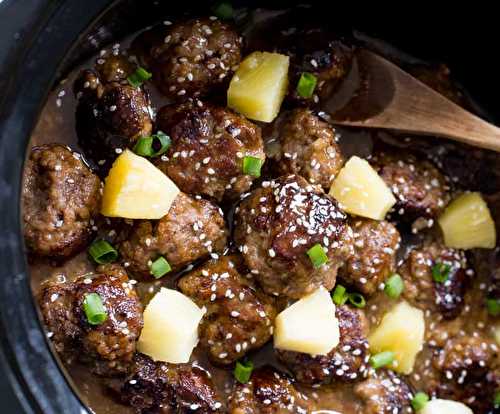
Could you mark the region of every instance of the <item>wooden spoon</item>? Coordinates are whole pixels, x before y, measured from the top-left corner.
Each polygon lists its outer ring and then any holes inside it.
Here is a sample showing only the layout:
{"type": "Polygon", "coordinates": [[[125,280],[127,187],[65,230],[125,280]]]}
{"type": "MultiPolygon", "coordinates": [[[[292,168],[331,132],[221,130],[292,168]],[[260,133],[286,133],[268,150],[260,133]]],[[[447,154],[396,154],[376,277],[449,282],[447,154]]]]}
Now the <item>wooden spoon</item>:
{"type": "Polygon", "coordinates": [[[333,122],[342,125],[395,130],[422,135],[441,136],[475,146],[500,152],[500,129],[465,110],[380,56],[362,48],[357,54],[351,72],[338,91],[324,105],[323,109],[331,115],[333,122]]]}

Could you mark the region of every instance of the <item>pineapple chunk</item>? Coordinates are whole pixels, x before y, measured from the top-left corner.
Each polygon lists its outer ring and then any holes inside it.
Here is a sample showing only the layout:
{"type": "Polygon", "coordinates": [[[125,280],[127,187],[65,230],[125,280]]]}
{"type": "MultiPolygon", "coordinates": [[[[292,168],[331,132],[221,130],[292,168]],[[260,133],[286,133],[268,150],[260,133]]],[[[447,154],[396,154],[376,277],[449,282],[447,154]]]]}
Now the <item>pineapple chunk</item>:
{"type": "Polygon", "coordinates": [[[500,346],[500,322],[493,327],[493,336],[498,345],[500,346]]]}
{"type": "Polygon", "coordinates": [[[227,94],[227,103],[229,107],[239,112],[248,118],[259,121],[270,122],[274,120],[278,114],[288,86],[288,77],[289,57],[278,53],[260,52],[254,52],[245,58],[241,63],[238,69],[232,79],[227,94]]]}
{"type": "Polygon", "coordinates": [[[371,334],[368,340],[370,345],[370,349],[373,354],[388,351],[394,352],[396,358],[391,368],[396,371],[407,375],[412,372],[416,356],[422,349],[424,341],[425,325],[423,312],[411,306],[405,302],[401,302],[385,314],[379,326],[371,334]]]}
{"type": "Polygon", "coordinates": [[[187,363],[190,358],[192,351],[198,342],[198,326],[204,313],[191,299],[179,292],[171,289],[162,288],[159,292],[154,296],[146,307],[143,315],[144,325],[137,346],[139,351],[149,356],[154,360],[172,363],[187,363]]]}
{"type": "Polygon", "coordinates": [[[473,414],[472,410],[462,403],[450,400],[434,399],[425,404],[422,410],[419,411],[419,414],[473,414]]]}
{"type": "Polygon", "coordinates": [[[444,236],[445,245],[452,248],[468,249],[475,248],[494,248],[496,244],[496,232],[495,225],[487,205],[479,192],[469,192],[461,195],[449,204],[438,220],[444,236]]]}
{"type": "Polygon", "coordinates": [[[176,185],[164,174],[146,159],[126,149],[115,161],[105,181],[101,212],[104,216],[137,219],[159,219],[167,214],[174,200],[180,192],[176,185]]]}
{"type": "Polygon", "coordinates": [[[382,179],[366,160],[353,155],[341,170],[331,186],[330,195],[340,202],[344,210],[352,214],[377,220],[383,220],[386,214],[396,202],[396,200],[391,191],[382,179]]]}
{"type": "Polygon", "coordinates": [[[309,295],[301,299],[280,313],[276,318],[274,334],[274,344],[275,348],[317,355],[325,355],[338,345],[340,336],[338,320],[335,316],[335,306],[328,291],[322,287],[309,295]]]}

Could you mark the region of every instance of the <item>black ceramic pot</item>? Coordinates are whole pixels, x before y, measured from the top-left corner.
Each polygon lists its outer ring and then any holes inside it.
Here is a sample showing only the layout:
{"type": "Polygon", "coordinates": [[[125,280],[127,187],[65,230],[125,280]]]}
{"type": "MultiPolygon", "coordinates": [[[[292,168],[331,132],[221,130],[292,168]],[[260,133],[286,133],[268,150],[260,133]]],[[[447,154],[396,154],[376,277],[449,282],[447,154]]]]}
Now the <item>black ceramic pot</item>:
{"type": "MultiPolygon", "coordinates": [[[[57,79],[79,61],[91,55],[102,46],[151,23],[164,16],[171,16],[190,9],[198,11],[209,7],[208,1],[187,3],[162,0],[123,1],[95,0],[0,0],[0,276],[0,341],[2,350],[0,357],[5,369],[4,377],[10,382],[26,413],[61,414],[88,413],[57,365],[41,328],[32,297],[20,228],[19,200],[22,169],[29,137],[48,92],[57,79]]],[[[500,118],[499,107],[495,100],[500,83],[496,67],[497,46],[494,25],[486,16],[490,14],[485,10],[480,11],[481,20],[476,19],[472,11],[463,19],[448,10],[447,15],[437,16],[435,10],[423,10],[423,18],[407,11],[398,17],[393,12],[383,19],[375,19],[375,15],[360,8],[354,13],[340,10],[338,4],[318,2],[320,11],[332,25],[342,24],[360,29],[373,36],[382,38],[402,49],[425,60],[446,61],[459,80],[485,110],[483,115],[497,122],[500,118]]],[[[270,6],[272,2],[238,1],[244,3],[270,6]]],[[[281,6],[291,3],[281,0],[281,6]]]]}

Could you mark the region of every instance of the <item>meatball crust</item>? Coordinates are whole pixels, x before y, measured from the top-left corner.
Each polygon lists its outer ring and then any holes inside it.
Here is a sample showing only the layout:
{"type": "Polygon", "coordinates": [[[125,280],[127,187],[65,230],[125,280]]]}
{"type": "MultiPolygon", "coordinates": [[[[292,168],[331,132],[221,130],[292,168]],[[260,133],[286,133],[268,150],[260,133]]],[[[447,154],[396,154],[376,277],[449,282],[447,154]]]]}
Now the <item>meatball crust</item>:
{"type": "Polygon", "coordinates": [[[338,269],[349,256],[352,250],[352,232],[347,223],[345,214],[340,210],[336,201],[327,195],[320,188],[310,185],[303,177],[291,175],[269,182],[265,182],[244,199],[235,213],[235,232],[234,237],[249,269],[267,294],[280,295],[298,299],[322,286],[329,290],[333,289],[338,269]],[[315,269],[306,253],[312,247],[320,243],[329,261],[315,269]]]}
{"type": "Polygon", "coordinates": [[[333,382],[355,382],[365,378],[368,371],[367,365],[369,357],[367,334],[367,321],[362,311],[353,309],[348,306],[344,305],[336,308],[336,316],[339,322],[340,342],[332,351],[326,355],[313,356],[303,353],[277,350],[278,358],[287,366],[298,381],[307,384],[325,384],[333,382]]]}
{"type": "Polygon", "coordinates": [[[287,113],[280,126],[279,137],[281,150],[276,159],[277,170],[282,174],[297,174],[302,176],[312,184],[319,184],[325,189],[329,189],[333,180],[343,165],[344,161],[340,148],[336,141],[336,133],[332,126],[322,120],[307,109],[297,109],[287,113]]]}
{"type": "Polygon", "coordinates": [[[56,144],[51,144],[33,148],[26,164],[22,193],[24,233],[25,241],[28,248],[35,255],[63,258],[70,256],[84,248],[92,234],[92,222],[99,212],[101,195],[100,191],[101,185],[100,181],[83,162],[79,154],[71,152],[67,147],[56,144]]]}
{"type": "Polygon", "coordinates": [[[448,248],[437,242],[426,242],[423,247],[412,250],[407,258],[398,271],[404,280],[405,288],[402,295],[412,303],[426,312],[426,315],[431,315],[435,318],[448,320],[456,318],[461,312],[464,306],[464,298],[469,278],[474,272],[469,267],[463,251],[448,248]],[[442,273],[447,274],[447,279],[443,282],[436,282],[433,277],[433,267],[436,271],[438,267],[442,267],[442,273]]]}
{"type": "Polygon", "coordinates": [[[222,405],[208,373],[198,366],[186,364],[171,364],[159,362],[155,362],[147,356],[142,354],[136,354],[131,374],[123,384],[120,391],[121,400],[126,404],[132,406],[136,413],[140,414],[159,413],[172,413],[181,414],[195,412],[202,414],[220,412],[222,405]]]}
{"type": "Polygon", "coordinates": [[[222,107],[204,104],[199,101],[199,105],[191,103],[166,106],[159,111],[157,118],[158,128],[171,136],[172,144],[167,153],[157,161],[157,166],[163,171],[186,193],[199,194],[214,198],[220,201],[226,193],[231,199],[250,188],[254,177],[243,173],[243,156],[250,156],[255,157],[265,161],[265,157],[260,128],[244,118],[222,107]]]}
{"type": "Polygon", "coordinates": [[[214,363],[221,364],[230,364],[241,358],[249,352],[262,346],[272,337],[272,327],[276,313],[275,309],[270,299],[258,291],[240,273],[242,259],[236,256],[224,256],[216,260],[211,260],[179,280],[179,287],[182,292],[190,297],[201,307],[205,307],[207,311],[199,329],[201,344],[208,349],[209,356],[214,363]]]}
{"type": "Polygon", "coordinates": [[[400,244],[401,238],[399,233],[395,226],[386,221],[378,221],[367,219],[353,219],[351,222],[351,227],[353,231],[354,243],[353,242],[354,253],[348,260],[345,266],[339,270],[339,277],[347,284],[354,287],[362,293],[369,296],[374,294],[378,289],[379,285],[385,281],[396,269],[396,254],[400,244]]]}
{"type": "Polygon", "coordinates": [[[221,88],[229,78],[241,60],[241,51],[242,39],[229,25],[216,19],[202,18],[197,18],[161,27],[157,27],[140,35],[134,42],[132,47],[138,54],[141,61],[150,68],[153,73],[153,81],[163,94],[173,100],[181,101],[191,97],[202,96],[221,88]]]}
{"type": "Polygon", "coordinates": [[[160,256],[164,256],[169,263],[173,270],[178,270],[195,260],[203,258],[212,253],[221,252],[226,245],[227,232],[222,211],[214,204],[199,197],[192,197],[180,192],[167,214],[159,220],[135,220],[131,229],[125,230],[122,235],[124,239],[119,246],[119,251],[129,270],[136,275],[146,279],[151,277],[150,270],[150,264],[160,256]]]}
{"type": "Polygon", "coordinates": [[[104,265],[97,268],[97,275],[91,277],[83,276],[73,282],[68,282],[60,284],[47,284],[43,286],[38,298],[38,302],[47,329],[51,334],[51,339],[56,350],[65,362],[71,363],[76,355],[79,360],[91,366],[93,371],[99,375],[106,376],[120,375],[127,372],[132,362],[136,347],[136,343],[143,325],[142,312],[142,305],[124,269],[117,265],[104,265]],[[93,325],[88,322],[83,306],[86,295],[96,293],[100,296],[107,313],[107,319],[99,325],[93,325]]]}

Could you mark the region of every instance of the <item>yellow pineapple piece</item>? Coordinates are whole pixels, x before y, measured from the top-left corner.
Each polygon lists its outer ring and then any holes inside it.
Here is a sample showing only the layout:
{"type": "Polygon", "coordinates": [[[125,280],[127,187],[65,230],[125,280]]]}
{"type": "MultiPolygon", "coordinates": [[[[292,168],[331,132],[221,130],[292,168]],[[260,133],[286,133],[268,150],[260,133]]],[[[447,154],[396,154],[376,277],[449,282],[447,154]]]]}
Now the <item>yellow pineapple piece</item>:
{"type": "Polygon", "coordinates": [[[452,248],[468,249],[477,248],[494,248],[496,244],[496,232],[495,225],[487,205],[480,193],[474,192],[469,192],[461,195],[451,202],[439,218],[438,221],[444,236],[445,245],[452,248]]]}
{"type": "Polygon", "coordinates": [[[242,61],[238,69],[232,79],[227,94],[227,102],[228,106],[250,119],[266,122],[270,122],[274,120],[278,114],[288,86],[288,77],[289,57],[278,53],[260,52],[253,52],[242,61]]]}
{"type": "Polygon", "coordinates": [[[395,359],[391,367],[396,371],[407,375],[412,372],[416,356],[422,349],[424,341],[425,325],[423,312],[405,302],[401,302],[384,315],[380,324],[370,335],[368,339],[370,346],[370,350],[372,354],[389,351],[395,353],[395,359]]]}
{"type": "Polygon", "coordinates": [[[134,219],[159,219],[167,214],[174,200],[180,192],[176,185],[164,174],[146,159],[126,149],[115,161],[105,180],[103,193],[101,213],[105,216],[112,217],[120,217],[134,219]]]}
{"type": "Polygon", "coordinates": [[[456,401],[440,399],[435,399],[426,403],[422,409],[417,412],[420,414],[473,414],[472,410],[464,404],[456,401]]]}

